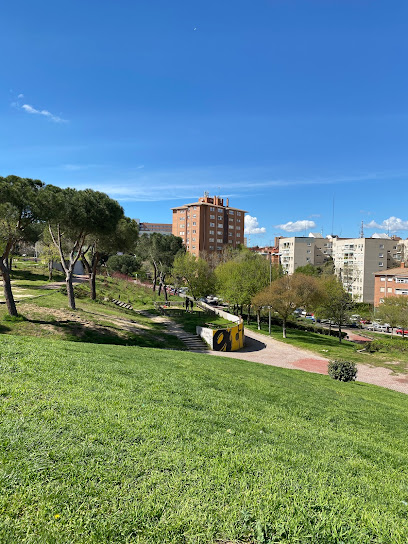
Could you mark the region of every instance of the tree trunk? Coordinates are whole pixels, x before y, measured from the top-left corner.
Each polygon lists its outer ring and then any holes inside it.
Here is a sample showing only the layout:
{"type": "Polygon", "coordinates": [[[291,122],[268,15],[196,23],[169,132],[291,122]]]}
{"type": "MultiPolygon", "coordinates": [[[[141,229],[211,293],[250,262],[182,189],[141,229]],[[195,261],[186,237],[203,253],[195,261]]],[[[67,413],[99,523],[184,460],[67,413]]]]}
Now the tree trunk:
{"type": "Polygon", "coordinates": [[[96,300],[96,274],[92,271],[89,278],[90,294],[91,301],[92,300],[96,300]]]}
{"type": "Polygon", "coordinates": [[[164,284],[163,288],[164,292],[165,300],[167,303],[168,299],[167,286],[164,284]]]}
{"type": "Polygon", "coordinates": [[[287,336],[286,335],[286,319],[283,319],[283,337],[285,340],[287,336]]]}
{"type": "Polygon", "coordinates": [[[250,316],[251,306],[250,303],[247,307],[248,311],[247,316],[247,324],[251,323],[250,322],[250,316]]]}
{"type": "Polygon", "coordinates": [[[156,290],[157,278],[157,270],[155,266],[154,267],[154,271],[153,288],[153,292],[157,291],[156,290]]]}
{"type": "Polygon", "coordinates": [[[53,262],[51,259],[48,263],[48,281],[52,281],[53,271],[53,262]]]}
{"type": "Polygon", "coordinates": [[[68,299],[69,306],[72,310],[76,310],[74,291],[72,280],[72,272],[66,275],[66,283],[68,299]]]}
{"type": "Polygon", "coordinates": [[[261,330],[261,322],[260,313],[260,309],[258,309],[257,312],[257,324],[258,330],[261,330]]]}
{"type": "Polygon", "coordinates": [[[339,341],[341,344],[342,340],[342,333],[341,324],[339,324],[339,341]]]}
{"type": "Polygon", "coordinates": [[[4,295],[9,315],[16,317],[18,314],[11,287],[11,283],[9,271],[4,261],[0,257],[0,269],[2,274],[4,295]]]}

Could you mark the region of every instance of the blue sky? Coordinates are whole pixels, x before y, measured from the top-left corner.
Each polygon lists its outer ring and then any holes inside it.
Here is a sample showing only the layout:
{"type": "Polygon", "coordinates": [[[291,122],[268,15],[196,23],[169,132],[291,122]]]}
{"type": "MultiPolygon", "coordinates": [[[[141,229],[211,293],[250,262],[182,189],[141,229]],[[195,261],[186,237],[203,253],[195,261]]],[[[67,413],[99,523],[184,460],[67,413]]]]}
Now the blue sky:
{"type": "Polygon", "coordinates": [[[358,236],[362,220],[367,234],[386,231],[408,237],[408,165],[407,148],[408,92],[406,23],[408,15],[407,0],[284,0],[230,1],[96,0],[61,2],[24,0],[2,5],[0,77],[0,175],[16,174],[63,186],[103,190],[121,202],[127,215],[146,221],[172,222],[170,208],[196,199],[205,191],[230,197],[230,204],[247,210],[251,216],[251,243],[268,244],[276,234],[307,233],[311,230],[329,234],[332,229],[332,204],[335,199],[334,232],[346,236],[358,236]]]}

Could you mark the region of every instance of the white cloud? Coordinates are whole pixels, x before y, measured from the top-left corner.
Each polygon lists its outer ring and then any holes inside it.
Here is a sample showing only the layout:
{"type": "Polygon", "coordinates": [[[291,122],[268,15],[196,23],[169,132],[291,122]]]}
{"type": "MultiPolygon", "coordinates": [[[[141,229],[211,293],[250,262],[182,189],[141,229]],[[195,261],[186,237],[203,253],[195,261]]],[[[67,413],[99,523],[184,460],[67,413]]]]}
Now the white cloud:
{"type": "Polygon", "coordinates": [[[244,233],[248,235],[262,234],[266,232],[266,228],[264,227],[258,227],[259,223],[256,217],[252,217],[251,215],[247,214],[244,219],[245,224],[244,229],[244,233]]]}
{"type": "Polygon", "coordinates": [[[24,95],[20,93],[17,97],[19,99],[24,98],[24,95]]]}
{"type": "Polygon", "coordinates": [[[374,222],[374,220],[364,225],[367,228],[376,228],[393,232],[398,231],[403,231],[408,230],[408,222],[396,217],[392,216],[390,218],[386,219],[381,223],[374,222]]]}
{"type": "Polygon", "coordinates": [[[61,118],[50,113],[49,111],[45,110],[38,110],[28,104],[24,104],[20,107],[29,114],[38,114],[47,117],[53,121],[59,123],[63,122],[67,122],[67,121],[61,118]]]}
{"type": "Polygon", "coordinates": [[[297,232],[314,228],[316,227],[316,223],[314,221],[306,220],[299,220],[294,222],[290,221],[285,224],[275,225],[275,229],[276,228],[283,230],[287,232],[297,232]]]}

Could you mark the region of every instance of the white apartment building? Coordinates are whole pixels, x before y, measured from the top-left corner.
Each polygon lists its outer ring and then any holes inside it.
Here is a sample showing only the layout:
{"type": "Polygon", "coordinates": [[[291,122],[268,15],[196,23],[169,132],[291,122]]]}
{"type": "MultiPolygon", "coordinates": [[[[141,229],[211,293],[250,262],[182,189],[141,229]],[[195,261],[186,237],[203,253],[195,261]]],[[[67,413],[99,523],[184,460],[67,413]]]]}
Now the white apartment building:
{"type": "Polygon", "coordinates": [[[325,238],[319,233],[310,233],[308,237],[288,237],[279,239],[279,249],[281,264],[284,272],[291,275],[298,267],[310,264],[317,266],[322,265],[331,257],[332,251],[332,240],[325,238]]]}
{"type": "Polygon", "coordinates": [[[375,278],[374,274],[379,271],[396,267],[403,258],[405,241],[396,241],[385,235],[376,237],[364,238],[347,239],[337,238],[333,239],[333,257],[335,268],[335,272],[342,281],[345,288],[353,297],[357,301],[370,303],[374,303],[374,290],[375,278]]]}

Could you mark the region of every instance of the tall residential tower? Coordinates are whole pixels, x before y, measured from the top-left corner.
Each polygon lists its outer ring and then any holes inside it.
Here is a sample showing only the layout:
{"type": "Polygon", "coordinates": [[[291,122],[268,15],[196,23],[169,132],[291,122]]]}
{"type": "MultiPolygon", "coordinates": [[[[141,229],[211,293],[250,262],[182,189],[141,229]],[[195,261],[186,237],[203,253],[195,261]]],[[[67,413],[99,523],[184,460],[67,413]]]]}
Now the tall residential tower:
{"type": "Polygon", "coordinates": [[[237,247],[237,245],[244,245],[244,216],[247,211],[230,207],[228,198],[225,206],[223,199],[218,196],[210,197],[207,192],[196,202],[173,208],[172,234],[181,237],[188,251],[197,256],[202,252],[213,252],[222,251],[225,246],[237,247]]]}

